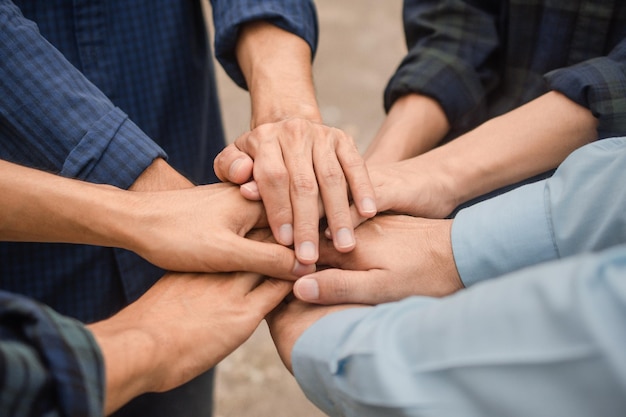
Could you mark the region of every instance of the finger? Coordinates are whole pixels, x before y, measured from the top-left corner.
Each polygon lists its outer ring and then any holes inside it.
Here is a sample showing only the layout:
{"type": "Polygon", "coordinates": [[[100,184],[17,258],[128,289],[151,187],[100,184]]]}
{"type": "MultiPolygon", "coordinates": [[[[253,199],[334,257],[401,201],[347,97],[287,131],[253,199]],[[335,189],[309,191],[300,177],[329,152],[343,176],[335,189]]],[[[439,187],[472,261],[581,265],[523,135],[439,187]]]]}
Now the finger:
{"type": "MultiPolygon", "coordinates": [[[[350,204],[350,215],[353,228],[355,229],[364,222],[369,219],[360,215],[358,210],[354,204],[350,204]]],[[[333,240],[332,231],[327,227],[324,231],[324,235],[328,240],[333,240]]]]}
{"type": "MultiPolygon", "coordinates": [[[[347,190],[347,185],[344,173],[337,157],[334,146],[331,146],[337,139],[331,139],[313,146],[313,158],[315,171],[321,194],[327,221],[332,235],[335,247],[341,252],[349,252],[354,248],[356,243],[352,224],[351,220],[347,190]]],[[[329,135],[337,136],[339,131],[335,129],[331,129],[329,135]]]]}
{"type": "Polygon", "coordinates": [[[253,180],[241,185],[240,190],[243,197],[249,200],[254,201],[260,201],[261,197],[258,186],[257,182],[253,180]]]}
{"type": "Polygon", "coordinates": [[[294,241],[293,220],[293,215],[291,207],[289,191],[289,173],[282,158],[282,152],[278,140],[270,143],[263,149],[262,154],[257,158],[254,169],[254,176],[259,194],[262,198],[269,224],[277,241],[283,245],[287,246],[292,245],[294,241]]]}
{"type": "Polygon", "coordinates": [[[227,253],[224,262],[228,267],[228,271],[250,271],[273,277],[290,280],[294,280],[304,275],[314,272],[316,268],[314,264],[308,265],[303,264],[298,261],[295,256],[294,251],[279,244],[264,242],[259,242],[239,236],[235,236],[231,241],[229,247],[234,248],[227,253]]]}
{"type": "Polygon", "coordinates": [[[318,208],[319,196],[319,189],[313,165],[312,149],[308,146],[309,140],[299,140],[300,148],[292,151],[285,161],[289,173],[290,181],[289,187],[291,207],[293,213],[294,241],[294,247],[296,255],[301,262],[307,264],[315,263],[318,258],[319,222],[320,217],[318,208]]]}
{"type": "Polygon", "coordinates": [[[230,144],[218,154],[214,161],[214,170],[217,176],[221,181],[242,184],[249,180],[252,176],[253,166],[253,161],[251,157],[243,151],[239,150],[235,144],[230,144]]]}
{"type": "Polygon", "coordinates": [[[321,238],[319,245],[319,255],[318,264],[335,268],[346,268],[350,269],[351,261],[356,252],[344,253],[338,251],[334,245],[332,240],[325,238],[321,238]]]}
{"type": "Polygon", "coordinates": [[[326,305],[348,303],[371,304],[371,305],[394,300],[393,287],[388,277],[383,270],[375,269],[367,271],[355,271],[335,269],[327,269],[298,279],[294,285],[294,293],[298,299],[308,302],[326,305]]]}
{"type": "Polygon", "coordinates": [[[254,306],[259,309],[259,313],[263,316],[267,315],[278,306],[291,291],[292,291],[293,283],[285,280],[270,278],[268,278],[263,280],[260,284],[249,293],[247,297],[254,306]]]}
{"type": "Polygon", "coordinates": [[[354,204],[357,207],[359,215],[365,218],[371,218],[376,214],[377,210],[375,193],[365,162],[359,152],[352,138],[344,134],[338,142],[336,153],[348,183],[354,204]]]}

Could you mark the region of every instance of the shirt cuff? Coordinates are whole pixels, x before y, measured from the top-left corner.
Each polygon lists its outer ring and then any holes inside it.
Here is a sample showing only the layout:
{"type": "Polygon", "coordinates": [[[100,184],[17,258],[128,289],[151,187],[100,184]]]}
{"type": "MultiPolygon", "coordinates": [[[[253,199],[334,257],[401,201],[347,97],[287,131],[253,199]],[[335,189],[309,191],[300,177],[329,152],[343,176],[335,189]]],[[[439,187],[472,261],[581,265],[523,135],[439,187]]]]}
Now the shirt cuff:
{"type": "Polygon", "coordinates": [[[549,88],[563,94],[576,103],[589,109],[598,120],[598,132],[599,138],[605,138],[623,135],[626,130],[626,76],[624,72],[624,65],[608,57],[598,57],[573,66],[549,72],[545,77],[549,88]]]}
{"type": "Polygon", "coordinates": [[[454,219],[451,236],[454,259],[461,278],[466,287],[531,265],[558,258],[558,253],[545,207],[545,181],[540,181],[490,199],[460,211],[454,219]]]}
{"type": "Polygon", "coordinates": [[[125,189],[131,186],[139,175],[157,158],[166,158],[167,156],[164,150],[153,141],[118,108],[114,108],[94,124],[82,139],[70,153],[65,161],[60,174],[67,177],[80,179],[88,182],[109,184],[125,189]]]}
{"type": "Polygon", "coordinates": [[[318,26],[316,10],[314,5],[311,1],[293,0],[268,0],[261,2],[245,2],[245,7],[231,0],[225,1],[218,1],[212,0],[213,17],[215,29],[215,56],[231,79],[240,87],[246,89],[247,85],[243,74],[239,66],[235,53],[240,27],[244,24],[252,21],[263,20],[275,25],[280,28],[303,38],[309,45],[314,56],[317,48],[318,38],[318,26]]]}
{"type": "Polygon", "coordinates": [[[371,307],[351,308],[327,315],[315,323],[301,335],[294,346],[292,353],[292,365],[295,378],[308,399],[327,414],[332,415],[339,415],[338,409],[333,400],[336,396],[334,377],[340,370],[341,365],[340,356],[336,349],[358,323],[371,311],[371,307]]]}

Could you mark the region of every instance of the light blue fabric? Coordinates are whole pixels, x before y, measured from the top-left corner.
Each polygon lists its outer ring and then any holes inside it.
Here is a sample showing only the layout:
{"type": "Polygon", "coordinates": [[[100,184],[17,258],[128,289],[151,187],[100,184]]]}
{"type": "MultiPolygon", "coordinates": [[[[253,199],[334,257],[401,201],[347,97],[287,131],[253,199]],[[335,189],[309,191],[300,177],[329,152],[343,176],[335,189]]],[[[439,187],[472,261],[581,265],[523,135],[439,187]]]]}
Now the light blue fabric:
{"type": "Polygon", "coordinates": [[[588,145],[572,153],[560,166],[553,177],[518,189],[462,210],[457,215],[452,227],[452,241],[455,260],[461,278],[466,286],[541,262],[569,256],[589,251],[596,251],[624,242],[626,231],[626,138],[611,138],[588,145]]]}
{"type": "MultiPolygon", "coordinates": [[[[472,212],[454,222],[483,222],[452,230],[458,240],[462,229],[475,234],[464,239],[476,239],[476,245],[455,246],[455,256],[478,256],[476,269],[485,266],[489,276],[506,270],[521,269],[491,280],[476,279],[483,282],[445,298],[413,297],[399,302],[342,311],[320,319],[299,338],[292,353],[294,374],[308,398],[330,416],[438,416],[486,417],[519,416],[626,416],[626,227],[625,213],[626,138],[596,142],[583,148],[566,160],[552,179],[517,190],[472,208],[472,212]],[[510,257],[498,263],[485,254],[510,257]],[[539,256],[540,264],[521,268],[536,263],[531,256],[539,256]],[[479,224],[488,228],[483,236],[479,224]],[[541,202],[540,209],[529,204],[541,202]],[[525,244],[527,238],[538,241],[525,244]]],[[[466,260],[465,269],[473,265],[466,260]]]]}

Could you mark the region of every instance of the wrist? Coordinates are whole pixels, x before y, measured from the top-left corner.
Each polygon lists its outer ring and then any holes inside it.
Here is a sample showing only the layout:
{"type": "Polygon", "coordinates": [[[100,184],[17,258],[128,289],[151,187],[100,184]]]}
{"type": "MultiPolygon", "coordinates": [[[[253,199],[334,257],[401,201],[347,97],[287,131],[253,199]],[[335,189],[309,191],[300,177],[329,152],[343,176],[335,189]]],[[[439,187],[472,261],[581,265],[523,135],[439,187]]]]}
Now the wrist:
{"type": "Polygon", "coordinates": [[[311,64],[312,52],[305,40],[272,24],[260,20],[246,24],[242,29],[238,40],[236,52],[239,64],[246,79],[251,98],[252,115],[251,120],[251,129],[266,123],[271,123],[292,118],[301,118],[321,123],[321,117],[315,96],[311,64]]]}
{"type": "Polygon", "coordinates": [[[449,130],[449,125],[445,113],[437,101],[429,97],[416,94],[409,94],[400,98],[394,103],[376,136],[364,154],[365,159],[370,165],[394,162],[410,158],[429,151],[439,143],[449,130]]]}
{"type": "Polygon", "coordinates": [[[130,191],[159,191],[180,189],[194,187],[191,182],[172,167],[162,158],[157,158],[148,166],[129,188],[130,191]]]}
{"type": "Polygon", "coordinates": [[[449,295],[465,287],[461,279],[455,263],[452,246],[452,226],[453,220],[445,220],[433,220],[432,227],[426,231],[425,238],[429,243],[428,247],[430,252],[429,257],[436,267],[433,270],[432,282],[439,287],[433,290],[441,296],[449,295]]]}
{"type": "Polygon", "coordinates": [[[163,361],[156,356],[159,350],[156,340],[148,333],[132,327],[128,322],[122,323],[112,318],[88,326],[99,346],[104,360],[106,384],[105,403],[105,415],[110,414],[134,398],[144,393],[157,391],[160,378],[160,365],[163,361]]]}

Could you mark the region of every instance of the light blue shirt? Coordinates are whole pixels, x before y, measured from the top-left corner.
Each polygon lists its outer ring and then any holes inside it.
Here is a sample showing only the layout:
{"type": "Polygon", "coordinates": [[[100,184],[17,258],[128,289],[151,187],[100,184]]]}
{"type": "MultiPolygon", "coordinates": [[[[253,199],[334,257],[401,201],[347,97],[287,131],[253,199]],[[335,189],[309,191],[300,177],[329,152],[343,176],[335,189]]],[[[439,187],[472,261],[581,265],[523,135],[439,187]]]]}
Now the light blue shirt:
{"type": "Polygon", "coordinates": [[[305,394],[329,416],[464,416],[496,417],[509,416],[626,416],[626,163],[626,137],[595,142],[570,155],[551,179],[524,187],[461,212],[454,221],[452,234],[454,254],[462,279],[469,288],[446,298],[412,297],[396,303],[346,310],[321,318],[298,339],[292,354],[294,373],[305,394]]]}

